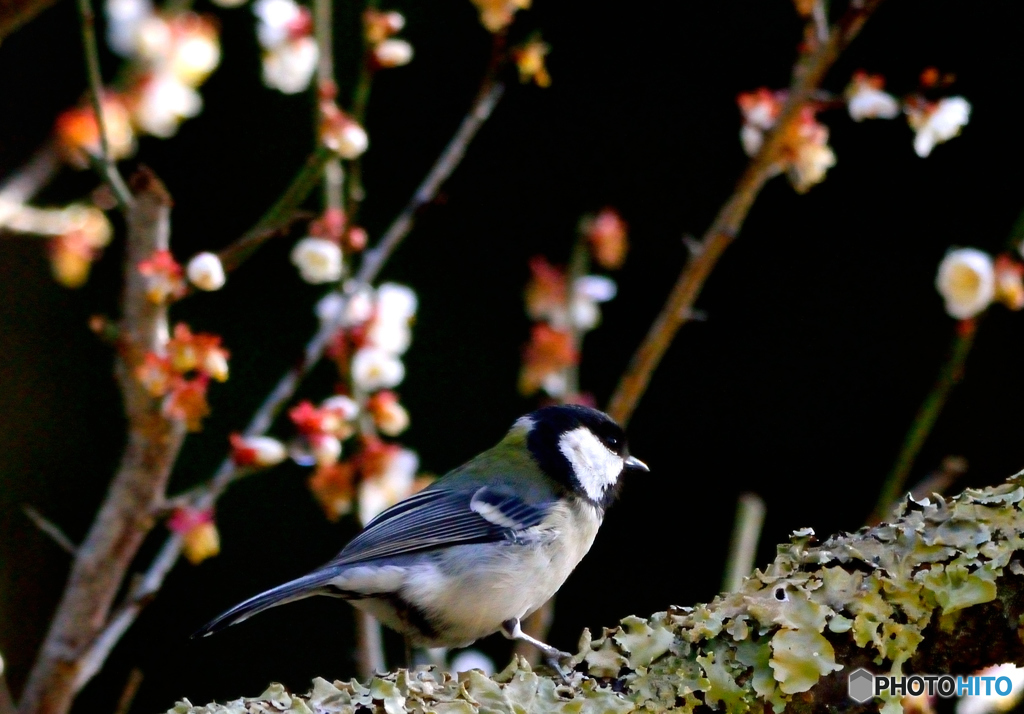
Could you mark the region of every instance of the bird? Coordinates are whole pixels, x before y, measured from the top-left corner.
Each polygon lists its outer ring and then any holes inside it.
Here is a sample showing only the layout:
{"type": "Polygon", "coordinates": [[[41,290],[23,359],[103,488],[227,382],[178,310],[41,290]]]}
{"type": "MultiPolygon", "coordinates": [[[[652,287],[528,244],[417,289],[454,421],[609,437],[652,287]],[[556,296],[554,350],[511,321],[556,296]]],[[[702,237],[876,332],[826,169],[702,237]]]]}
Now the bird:
{"type": "Polygon", "coordinates": [[[341,597],[403,635],[412,646],[457,648],[499,631],[508,639],[525,641],[537,647],[555,670],[569,655],[523,632],[521,623],[554,595],[592,546],[607,508],[616,500],[625,474],[650,471],[643,462],[629,454],[624,430],[604,412],[580,405],[545,406],[518,419],[499,443],[379,514],[331,561],[309,573],[247,599],[204,625],[193,637],[208,636],[274,606],[316,595],[341,597]]]}

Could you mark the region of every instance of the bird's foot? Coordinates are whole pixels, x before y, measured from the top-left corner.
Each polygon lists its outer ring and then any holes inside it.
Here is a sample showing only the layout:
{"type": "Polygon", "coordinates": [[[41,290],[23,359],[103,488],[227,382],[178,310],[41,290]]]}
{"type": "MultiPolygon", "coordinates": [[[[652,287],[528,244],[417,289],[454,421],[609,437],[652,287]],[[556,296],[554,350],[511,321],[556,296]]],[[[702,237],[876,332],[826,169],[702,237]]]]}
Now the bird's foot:
{"type": "Polygon", "coordinates": [[[570,665],[572,658],[571,654],[557,649],[523,632],[519,618],[513,618],[502,623],[502,633],[510,640],[521,640],[529,643],[541,651],[545,662],[549,667],[558,673],[563,682],[568,682],[568,673],[572,670],[570,665]]]}

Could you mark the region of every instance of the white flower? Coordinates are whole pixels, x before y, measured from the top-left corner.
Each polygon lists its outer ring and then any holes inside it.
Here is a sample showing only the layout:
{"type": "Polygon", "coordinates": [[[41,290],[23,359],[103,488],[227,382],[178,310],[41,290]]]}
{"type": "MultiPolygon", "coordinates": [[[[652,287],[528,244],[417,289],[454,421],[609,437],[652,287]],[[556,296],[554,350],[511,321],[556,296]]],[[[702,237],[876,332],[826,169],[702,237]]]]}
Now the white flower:
{"type": "Polygon", "coordinates": [[[351,422],[358,416],[360,409],[359,405],[350,397],[343,395],[335,395],[324,400],[321,404],[321,409],[332,411],[337,413],[340,419],[346,422],[351,422]]]}
{"type": "Polygon", "coordinates": [[[341,455],[342,447],[340,440],[336,437],[330,434],[315,434],[310,437],[313,457],[318,466],[329,466],[337,463],[341,455]]]}
{"type": "Polygon", "coordinates": [[[293,28],[300,24],[303,19],[304,9],[292,0],[257,0],[253,6],[253,11],[260,21],[257,27],[257,37],[261,45],[266,49],[273,49],[283,44],[291,37],[293,28]]]}
{"type": "Polygon", "coordinates": [[[186,272],[188,279],[199,289],[207,291],[214,291],[220,289],[226,283],[226,277],[223,265],[216,254],[209,252],[203,252],[194,256],[187,265],[186,272]]]}
{"type": "Polygon", "coordinates": [[[383,283],[378,288],[376,294],[376,307],[378,316],[384,316],[383,319],[407,321],[414,317],[418,308],[418,300],[414,291],[406,286],[394,283],[383,283]]]}
{"type": "Polygon", "coordinates": [[[570,309],[572,324],[577,328],[583,330],[591,330],[600,323],[600,311],[596,303],[606,302],[614,298],[617,290],[615,282],[609,278],[603,276],[587,275],[579,278],[575,281],[570,309]]]}
{"type": "Polygon", "coordinates": [[[347,299],[343,319],[344,326],[352,326],[362,324],[366,322],[372,317],[374,309],[374,299],[372,290],[366,288],[362,288],[349,293],[347,299]]]}
{"type": "Polygon", "coordinates": [[[754,156],[760,149],[763,143],[763,131],[751,124],[744,123],[741,128],[740,134],[741,144],[744,151],[748,156],[754,156]]]}
{"type": "Polygon", "coordinates": [[[351,374],[353,382],[357,388],[364,392],[370,392],[394,387],[401,383],[405,375],[405,368],[400,359],[393,353],[374,347],[363,347],[356,351],[351,364],[351,374]]]}
{"type": "Polygon", "coordinates": [[[399,449],[390,457],[383,473],[366,479],[359,486],[359,515],[364,526],[384,510],[410,495],[412,491],[419,463],[417,454],[411,450],[399,449]]]}
{"type": "Polygon", "coordinates": [[[996,285],[994,264],[992,258],[982,251],[970,248],[949,251],[940,264],[936,281],[936,288],[945,300],[946,311],[953,317],[961,320],[973,318],[987,308],[994,298],[996,285]]]}
{"type": "Polygon", "coordinates": [[[134,56],[138,48],[138,37],[140,27],[145,20],[153,15],[153,7],[150,0],[107,0],[105,7],[105,12],[107,20],[107,41],[111,49],[116,53],[124,57],[134,56]]]}
{"type": "Polygon", "coordinates": [[[410,426],[410,417],[408,412],[391,393],[383,392],[391,398],[374,399],[372,409],[374,421],[380,432],[388,436],[394,437],[405,431],[410,426]]]}
{"type": "Polygon", "coordinates": [[[370,343],[381,350],[397,355],[404,353],[411,343],[411,332],[409,324],[417,309],[417,299],[415,293],[408,287],[392,283],[385,283],[378,288],[374,305],[373,319],[367,331],[367,338],[370,343]]]}
{"type": "Polygon", "coordinates": [[[957,96],[940,99],[936,104],[924,109],[912,109],[908,111],[908,120],[911,126],[916,132],[914,143],[915,152],[921,157],[928,157],[935,145],[956,137],[969,120],[971,105],[965,98],[957,96]]]}
{"type": "Polygon", "coordinates": [[[824,143],[820,144],[809,142],[798,145],[792,168],[792,172],[794,187],[799,192],[805,192],[812,186],[823,181],[827,170],[836,164],[836,157],[831,147],[824,143]]]}
{"type": "Polygon", "coordinates": [[[295,94],[306,90],[309,86],[315,70],[318,57],[318,51],[315,40],[307,35],[284,42],[266,51],[263,56],[263,81],[269,87],[287,94],[295,94]]]}
{"type": "Polygon", "coordinates": [[[414,51],[410,43],[401,39],[392,38],[382,41],[373,48],[374,57],[379,65],[384,68],[392,68],[408,64],[413,57],[414,51]]]}
{"type": "Polygon", "coordinates": [[[896,98],[867,81],[855,82],[855,84],[847,96],[847,106],[850,117],[855,121],[859,122],[867,118],[893,119],[900,114],[900,105],[896,98]]]}
{"type": "Polygon", "coordinates": [[[213,71],[218,66],[221,56],[219,40],[215,31],[211,25],[208,30],[202,25],[197,24],[194,28],[178,41],[174,49],[171,68],[174,73],[184,82],[196,86],[202,83],[213,71]]]}
{"type": "Polygon", "coordinates": [[[340,279],[343,268],[341,249],[338,245],[326,239],[311,237],[305,237],[296,244],[291,253],[291,261],[297,266],[304,281],[314,284],[333,282],[340,279]]]}
{"type": "Polygon", "coordinates": [[[325,323],[334,322],[339,319],[345,306],[345,298],[337,292],[332,290],[322,297],[315,305],[315,313],[320,321],[325,323]]]}
{"type": "Polygon", "coordinates": [[[135,124],[145,132],[161,138],[166,138],[174,135],[183,119],[197,116],[202,108],[202,98],[194,88],[183,83],[174,75],[168,72],[160,72],[149,76],[143,83],[132,108],[132,114],[135,124]]]}
{"type": "Polygon", "coordinates": [[[228,380],[229,368],[227,358],[225,351],[220,349],[205,350],[202,362],[199,366],[201,370],[217,381],[222,382],[228,380]]]}
{"type": "Polygon", "coordinates": [[[368,149],[368,136],[364,128],[356,122],[349,120],[343,122],[335,128],[324,132],[322,136],[325,145],[336,152],[343,158],[349,160],[357,158],[363,154],[368,149]]]}
{"type": "Polygon", "coordinates": [[[240,447],[250,453],[244,454],[255,466],[269,467],[283,462],[288,456],[287,451],[283,443],[271,437],[263,436],[252,436],[238,439],[236,450],[240,447]]]}

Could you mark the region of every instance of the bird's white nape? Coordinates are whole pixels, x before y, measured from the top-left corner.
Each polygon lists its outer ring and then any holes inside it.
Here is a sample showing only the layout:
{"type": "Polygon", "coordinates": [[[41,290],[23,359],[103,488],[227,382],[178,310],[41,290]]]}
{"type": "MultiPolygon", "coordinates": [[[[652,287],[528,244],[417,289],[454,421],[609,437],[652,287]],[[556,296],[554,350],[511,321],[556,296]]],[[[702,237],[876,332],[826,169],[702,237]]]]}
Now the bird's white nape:
{"type": "Polygon", "coordinates": [[[618,481],[624,466],[623,458],[606,447],[594,433],[583,425],[564,433],[560,436],[558,445],[559,449],[569,462],[576,478],[588,497],[594,501],[602,501],[606,491],[618,481]]]}

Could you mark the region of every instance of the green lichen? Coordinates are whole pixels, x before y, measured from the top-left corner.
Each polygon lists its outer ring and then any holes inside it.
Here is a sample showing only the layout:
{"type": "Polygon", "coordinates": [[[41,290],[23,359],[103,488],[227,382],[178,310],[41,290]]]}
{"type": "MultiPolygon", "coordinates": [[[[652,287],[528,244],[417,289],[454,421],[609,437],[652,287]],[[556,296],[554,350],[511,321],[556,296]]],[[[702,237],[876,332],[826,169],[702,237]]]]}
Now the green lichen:
{"type": "MultiPolygon", "coordinates": [[[[535,672],[520,658],[493,679],[475,671],[454,676],[433,669],[403,670],[375,678],[368,684],[317,679],[308,695],[294,695],[273,684],[259,697],[197,707],[184,700],[169,712],[176,714],[251,714],[255,712],[341,714],[371,711],[375,714],[478,714],[625,714],[632,711],[686,714],[701,705],[736,714],[813,710],[815,685],[845,668],[839,651],[861,663],[873,661],[879,670],[900,673],[931,633],[955,633],[970,609],[1000,599],[1013,628],[1024,630],[1024,613],[1020,604],[999,591],[999,578],[1024,576],[1024,567],[1013,555],[1024,548],[1024,472],[999,487],[968,491],[951,500],[905,501],[892,522],[851,534],[840,534],[816,545],[810,528],[794,532],[770,566],[749,576],[738,591],[722,595],[709,604],[668,610],[648,618],[630,617],[595,638],[585,631],[566,681],[535,672]]],[[[881,699],[882,714],[900,714],[899,699],[881,699]]]]}

